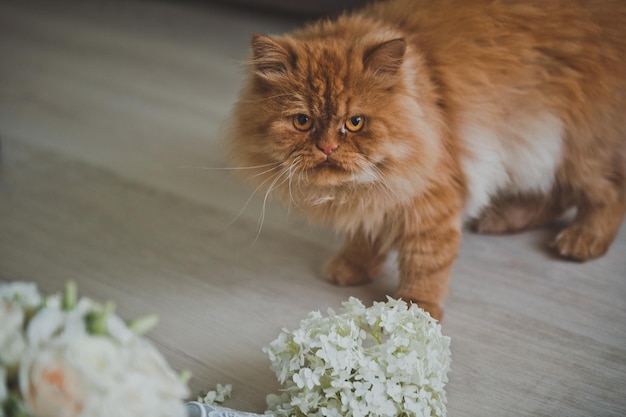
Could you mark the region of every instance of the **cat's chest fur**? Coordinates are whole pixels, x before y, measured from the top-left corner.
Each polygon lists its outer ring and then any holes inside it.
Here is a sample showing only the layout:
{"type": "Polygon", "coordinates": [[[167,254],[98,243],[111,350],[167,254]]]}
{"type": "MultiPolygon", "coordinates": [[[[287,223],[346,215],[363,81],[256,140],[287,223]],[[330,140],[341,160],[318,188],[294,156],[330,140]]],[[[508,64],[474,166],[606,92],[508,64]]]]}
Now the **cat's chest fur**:
{"type": "Polygon", "coordinates": [[[461,167],[466,177],[467,193],[464,216],[468,219],[478,216],[494,196],[500,193],[513,194],[536,193],[548,193],[554,184],[556,171],[562,158],[563,138],[563,123],[547,111],[540,111],[530,115],[518,114],[512,115],[508,118],[495,118],[478,109],[463,111],[454,130],[461,143],[461,167]]]}

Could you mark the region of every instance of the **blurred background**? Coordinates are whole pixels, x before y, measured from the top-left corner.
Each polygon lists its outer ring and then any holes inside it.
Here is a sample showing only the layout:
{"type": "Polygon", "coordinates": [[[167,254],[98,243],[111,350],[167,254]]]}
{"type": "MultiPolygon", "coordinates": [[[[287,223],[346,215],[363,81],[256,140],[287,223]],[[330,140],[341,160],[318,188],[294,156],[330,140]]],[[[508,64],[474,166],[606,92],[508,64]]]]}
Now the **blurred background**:
{"type": "Polygon", "coordinates": [[[368,2],[364,0],[315,0],[301,1],[279,0],[221,0],[222,4],[256,11],[264,13],[279,13],[298,18],[311,18],[333,16],[345,11],[352,10],[368,2]]]}

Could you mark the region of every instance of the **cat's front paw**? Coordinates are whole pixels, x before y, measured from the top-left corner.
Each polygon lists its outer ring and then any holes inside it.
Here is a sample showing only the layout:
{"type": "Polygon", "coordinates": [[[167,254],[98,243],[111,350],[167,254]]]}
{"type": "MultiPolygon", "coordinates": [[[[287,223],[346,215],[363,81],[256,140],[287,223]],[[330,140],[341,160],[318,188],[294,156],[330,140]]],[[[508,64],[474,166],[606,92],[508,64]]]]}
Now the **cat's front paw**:
{"type": "Polygon", "coordinates": [[[476,232],[482,234],[501,234],[516,233],[534,227],[540,226],[552,219],[553,215],[546,208],[540,208],[539,202],[536,206],[532,204],[533,200],[524,201],[513,200],[502,202],[498,205],[493,205],[487,208],[481,213],[479,217],[470,222],[469,227],[476,232]]]}
{"type": "Polygon", "coordinates": [[[372,278],[367,268],[350,262],[343,256],[340,254],[334,257],[326,264],[325,271],[325,277],[327,281],[340,286],[350,286],[364,284],[370,282],[372,278]]]}
{"type": "Polygon", "coordinates": [[[502,214],[495,210],[487,209],[477,218],[469,222],[469,226],[472,231],[482,234],[502,234],[510,232],[510,227],[502,214]]]}
{"type": "Polygon", "coordinates": [[[611,240],[591,231],[584,227],[579,225],[574,225],[562,231],[556,238],[553,245],[559,254],[563,257],[579,261],[586,261],[604,255],[610,246],[611,240]]]}

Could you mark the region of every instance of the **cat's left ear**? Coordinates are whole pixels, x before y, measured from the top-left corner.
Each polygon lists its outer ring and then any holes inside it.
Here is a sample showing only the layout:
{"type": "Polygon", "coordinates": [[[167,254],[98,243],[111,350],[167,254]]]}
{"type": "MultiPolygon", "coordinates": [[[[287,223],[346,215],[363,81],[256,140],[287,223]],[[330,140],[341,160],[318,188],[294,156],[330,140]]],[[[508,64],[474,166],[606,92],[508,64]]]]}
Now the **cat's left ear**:
{"type": "Polygon", "coordinates": [[[287,73],[292,58],[288,50],[275,40],[267,36],[258,34],[254,34],[252,40],[252,47],[253,59],[252,64],[254,65],[256,74],[263,78],[270,79],[274,78],[278,75],[282,75],[287,73]]]}
{"type": "Polygon", "coordinates": [[[407,44],[403,38],[397,38],[373,46],[366,50],[363,59],[363,63],[364,67],[376,74],[385,74],[392,75],[396,73],[402,65],[404,56],[406,52],[407,44]]]}

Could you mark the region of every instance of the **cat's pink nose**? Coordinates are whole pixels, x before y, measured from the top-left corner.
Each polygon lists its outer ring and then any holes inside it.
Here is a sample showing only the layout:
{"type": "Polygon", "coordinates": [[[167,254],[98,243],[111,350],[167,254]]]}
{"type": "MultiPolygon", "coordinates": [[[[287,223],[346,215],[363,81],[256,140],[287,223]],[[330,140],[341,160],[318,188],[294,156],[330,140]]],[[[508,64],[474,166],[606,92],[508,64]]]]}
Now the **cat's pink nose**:
{"type": "Polygon", "coordinates": [[[319,144],[319,143],[315,146],[319,149],[327,156],[331,155],[338,147],[338,144],[319,144]]]}

